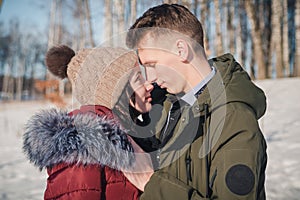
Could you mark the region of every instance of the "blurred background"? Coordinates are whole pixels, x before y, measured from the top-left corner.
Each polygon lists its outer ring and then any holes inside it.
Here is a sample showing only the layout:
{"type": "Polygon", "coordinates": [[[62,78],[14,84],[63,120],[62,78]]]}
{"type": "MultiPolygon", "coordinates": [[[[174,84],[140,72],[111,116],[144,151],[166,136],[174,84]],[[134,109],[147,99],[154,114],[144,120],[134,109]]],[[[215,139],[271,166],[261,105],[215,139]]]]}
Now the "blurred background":
{"type": "Polygon", "coordinates": [[[55,44],[65,44],[71,47],[76,51],[86,47],[94,47],[107,43],[113,45],[114,41],[113,37],[125,32],[143,12],[149,8],[164,3],[177,3],[182,4],[189,8],[202,23],[205,33],[205,49],[209,58],[228,53],[232,53],[238,62],[243,66],[255,83],[265,90],[268,100],[267,114],[259,121],[268,143],[269,162],[267,172],[267,191],[268,199],[299,199],[300,193],[299,148],[300,136],[296,135],[300,127],[300,94],[299,90],[300,82],[300,0],[294,0],[63,0],[0,0],[0,199],[42,199],[46,175],[44,171],[40,172],[27,161],[22,152],[22,136],[24,124],[33,113],[40,109],[51,107],[57,107],[68,109],[74,105],[71,95],[71,86],[68,80],[59,80],[52,76],[46,69],[44,58],[46,51],[55,44]]]}

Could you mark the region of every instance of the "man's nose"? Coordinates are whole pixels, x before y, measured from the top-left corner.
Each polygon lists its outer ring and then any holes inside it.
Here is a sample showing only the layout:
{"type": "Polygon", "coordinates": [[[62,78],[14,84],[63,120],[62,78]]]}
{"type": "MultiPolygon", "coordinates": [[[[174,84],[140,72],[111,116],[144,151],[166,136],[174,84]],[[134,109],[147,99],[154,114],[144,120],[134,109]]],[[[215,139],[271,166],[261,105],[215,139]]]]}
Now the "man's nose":
{"type": "Polygon", "coordinates": [[[152,83],[156,81],[157,77],[155,69],[152,67],[146,67],[146,80],[150,83],[152,83]]]}
{"type": "Polygon", "coordinates": [[[149,81],[145,81],[144,85],[147,92],[151,92],[152,91],[154,87],[149,81]]]}

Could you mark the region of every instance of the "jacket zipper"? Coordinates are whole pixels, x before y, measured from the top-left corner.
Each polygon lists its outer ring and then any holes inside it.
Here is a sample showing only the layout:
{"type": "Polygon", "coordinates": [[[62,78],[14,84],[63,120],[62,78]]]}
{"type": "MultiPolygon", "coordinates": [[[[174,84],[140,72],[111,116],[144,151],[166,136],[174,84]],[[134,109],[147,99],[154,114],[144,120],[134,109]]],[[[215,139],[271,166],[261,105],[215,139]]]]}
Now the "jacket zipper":
{"type": "Polygon", "coordinates": [[[167,120],[166,125],[164,129],[163,134],[160,136],[162,136],[160,139],[164,139],[162,137],[163,137],[165,136],[167,129],[169,125],[170,119],[171,111],[173,107],[173,103],[172,103],[169,111],[168,112],[167,120]]]}
{"type": "Polygon", "coordinates": [[[173,107],[173,103],[172,103],[169,112],[168,110],[168,114],[166,124],[164,129],[163,134],[161,134],[160,138],[162,146],[161,144],[160,147],[158,149],[157,153],[157,157],[158,167],[160,167],[160,160],[161,148],[164,144],[164,142],[162,140],[166,133],[167,129],[168,128],[170,119],[171,111],[173,107]]]}
{"type": "Polygon", "coordinates": [[[191,164],[192,160],[190,155],[191,149],[191,144],[189,147],[188,154],[185,160],[186,164],[186,170],[187,182],[190,182],[188,181],[192,182],[191,168],[191,164]]]}

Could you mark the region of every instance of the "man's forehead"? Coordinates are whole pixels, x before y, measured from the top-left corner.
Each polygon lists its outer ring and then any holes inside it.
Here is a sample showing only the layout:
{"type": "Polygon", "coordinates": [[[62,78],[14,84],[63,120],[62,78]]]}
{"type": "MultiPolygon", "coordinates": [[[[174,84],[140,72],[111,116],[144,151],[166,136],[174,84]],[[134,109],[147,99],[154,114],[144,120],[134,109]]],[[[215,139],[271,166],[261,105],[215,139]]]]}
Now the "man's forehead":
{"type": "Polygon", "coordinates": [[[164,36],[155,36],[149,32],[139,41],[137,48],[140,49],[153,49],[168,50],[174,43],[176,41],[169,38],[167,38],[164,36]]]}

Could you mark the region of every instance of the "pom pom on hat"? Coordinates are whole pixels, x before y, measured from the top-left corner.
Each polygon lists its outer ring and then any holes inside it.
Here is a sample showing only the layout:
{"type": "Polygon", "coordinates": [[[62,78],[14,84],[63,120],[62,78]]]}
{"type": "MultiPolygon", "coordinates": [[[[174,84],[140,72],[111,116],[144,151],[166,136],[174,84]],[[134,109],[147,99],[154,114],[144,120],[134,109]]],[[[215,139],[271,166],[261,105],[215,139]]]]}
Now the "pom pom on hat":
{"type": "Polygon", "coordinates": [[[46,55],[45,62],[50,72],[54,75],[62,79],[66,78],[67,76],[67,72],[68,64],[75,55],[75,53],[72,49],[67,46],[63,45],[59,45],[61,46],[55,46],[48,50],[47,54],[46,55]]]}

